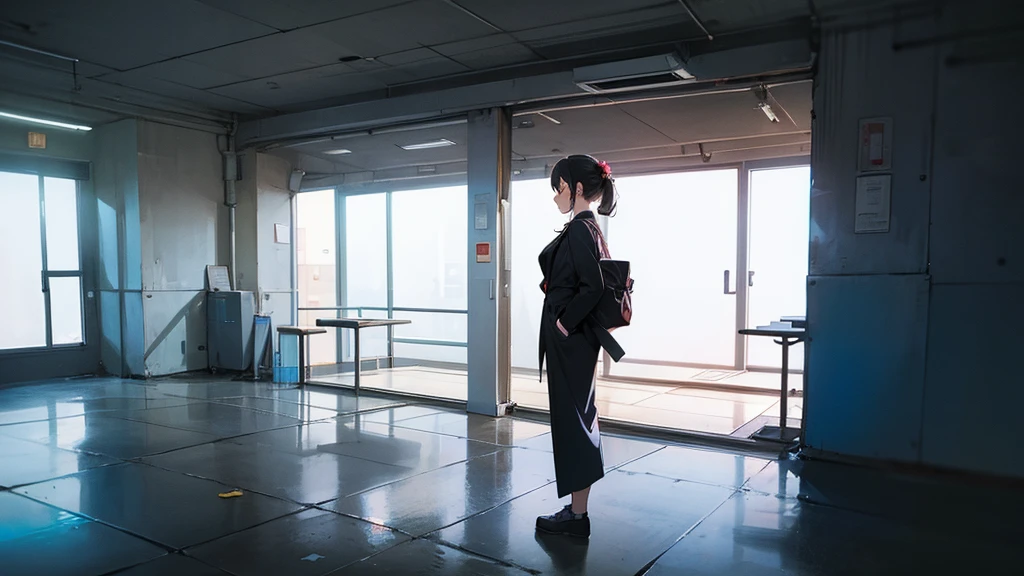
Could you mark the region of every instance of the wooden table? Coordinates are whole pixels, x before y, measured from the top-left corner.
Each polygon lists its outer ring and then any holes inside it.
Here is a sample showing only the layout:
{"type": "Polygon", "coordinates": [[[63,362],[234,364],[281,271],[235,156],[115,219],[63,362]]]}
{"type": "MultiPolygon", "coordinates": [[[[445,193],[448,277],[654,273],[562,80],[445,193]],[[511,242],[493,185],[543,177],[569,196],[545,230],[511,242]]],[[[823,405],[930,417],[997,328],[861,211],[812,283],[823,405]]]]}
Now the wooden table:
{"type": "Polygon", "coordinates": [[[766,426],[752,436],[753,438],[788,443],[799,437],[800,430],[796,429],[787,429],[787,422],[789,351],[790,346],[806,341],[806,329],[794,327],[787,328],[774,326],[767,328],[744,329],[739,331],[740,335],[755,336],[763,336],[776,338],[775,343],[780,344],[782,348],[780,427],[766,426]]]}
{"type": "Polygon", "coordinates": [[[387,319],[332,318],[321,318],[316,321],[317,327],[328,327],[344,329],[352,329],[354,333],[354,386],[357,396],[360,389],[361,361],[360,350],[360,330],[366,328],[387,327],[390,336],[393,326],[411,324],[411,320],[387,319]]]}
{"type": "MultiPolygon", "coordinates": [[[[307,379],[307,374],[308,364],[306,360],[307,342],[309,336],[315,334],[322,334],[328,332],[323,328],[304,326],[281,326],[277,329],[279,335],[296,335],[299,339],[298,351],[299,359],[299,384],[304,385],[307,379]]],[[[280,342],[277,348],[280,349],[280,342]]]]}

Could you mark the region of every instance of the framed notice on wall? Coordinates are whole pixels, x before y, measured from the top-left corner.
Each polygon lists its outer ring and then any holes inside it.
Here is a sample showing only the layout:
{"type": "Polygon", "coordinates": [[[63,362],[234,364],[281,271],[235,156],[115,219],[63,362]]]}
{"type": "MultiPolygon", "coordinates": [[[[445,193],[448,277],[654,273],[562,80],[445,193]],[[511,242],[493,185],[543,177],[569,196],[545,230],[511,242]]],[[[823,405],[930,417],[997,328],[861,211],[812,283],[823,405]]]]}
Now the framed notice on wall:
{"type": "Polygon", "coordinates": [[[857,177],[855,210],[856,214],[855,233],[885,233],[890,231],[891,185],[891,175],[873,175],[857,177]]]}
{"type": "Polygon", "coordinates": [[[861,120],[859,128],[859,161],[858,168],[860,172],[890,171],[892,167],[892,118],[871,118],[861,120]]]}

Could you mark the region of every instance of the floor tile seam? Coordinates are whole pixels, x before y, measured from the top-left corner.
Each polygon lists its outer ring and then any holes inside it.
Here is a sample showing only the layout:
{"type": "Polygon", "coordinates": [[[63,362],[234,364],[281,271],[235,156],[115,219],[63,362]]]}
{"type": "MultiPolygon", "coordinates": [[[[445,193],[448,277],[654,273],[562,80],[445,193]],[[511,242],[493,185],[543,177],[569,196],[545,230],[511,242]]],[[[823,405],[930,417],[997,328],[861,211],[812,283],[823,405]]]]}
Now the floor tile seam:
{"type": "Polygon", "coordinates": [[[176,553],[180,556],[222,572],[230,576],[238,576],[238,575],[206,562],[201,561],[197,558],[188,556],[184,553],[179,551],[171,551],[154,559],[124,567],[100,574],[99,576],[116,576],[119,574],[126,574],[129,570],[133,570],[154,562],[166,557],[171,556],[176,553]]]}
{"type": "Polygon", "coordinates": [[[397,403],[378,407],[362,409],[357,409],[353,411],[344,411],[334,408],[296,402],[290,400],[258,396],[232,396],[216,399],[206,399],[207,402],[233,406],[262,412],[290,416],[282,413],[256,408],[251,408],[221,401],[226,400],[242,398],[248,398],[269,400],[286,403],[301,407],[309,407],[336,413],[332,418],[343,416],[352,416],[358,414],[370,413],[378,411],[403,407],[416,404],[404,403],[397,403]]]}
{"type": "MultiPolygon", "coordinates": [[[[359,412],[344,414],[346,416],[352,416],[359,415],[363,416],[394,409],[409,407],[425,407],[432,408],[429,404],[408,403],[397,406],[384,406],[359,412]]],[[[421,418],[433,415],[427,415],[411,416],[394,421],[394,423],[388,425],[397,426],[400,421],[401,422],[421,418]]],[[[465,414],[465,412],[452,412],[438,408],[438,413],[443,414],[465,414]]]]}
{"type": "MultiPolygon", "coordinates": [[[[291,419],[297,422],[286,427],[304,423],[303,420],[290,416],[248,407],[223,403],[212,400],[205,400],[203,403],[212,405],[233,407],[243,411],[258,414],[272,415],[291,419]]],[[[193,430],[161,424],[157,424],[142,420],[137,420],[126,414],[120,416],[112,415],[112,417],[121,419],[177,429],[191,431],[193,430]]],[[[133,412],[149,410],[171,409],[184,407],[189,405],[175,406],[138,410],[124,411],[121,412],[133,412]]],[[[332,417],[323,418],[326,420],[332,417]]]]}
{"type": "Polygon", "coordinates": [[[742,450],[731,447],[721,446],[698,445],[682,442],[672,442],[664,444],[666,447],[683,449],[701,452],[707,452],[755,460],[760,460],[764,461],[768,464],[779,461],[778,453],[771,452],[777,456],[770,456],[766,453],[759,451],[754,451],[742,450]]]}
{"type": "Polygon", "coordinates": [[[496,445],[500,449],[497,451],[483,454],[427,470],[422,471],[405,477],[392,480],[340,497],[321,502],[316,504],[317,508],[332,502],[363,495],[376,490],[401,482],[413,479],[431,473],[439,471],[462,464],[468,463],[474,460],[491,456],[502,449],[508,449],[513,447],[507,447],[496,445]]]}
{"type": "MultiPolygon", "coordinates": [[[[267,410],[259,408],[255,408],[222,402],[216,401],[209,401],[209,403],[246,409],[252,411],[264,414],[287,417],[298,420],[303,423],[315,423],[330,420],[338,417],[341,414],[335,410],[313,406],[308,407],[329,412],[335,412],[335,415],[311,420],[306,420],[302,418],[296,418],[295,416],[272,410],[267,410]]],[[[307,407],[301,404],[293,404],[294,406],[303,407],[307,407]]]]}
{"type": "Polygon", "coordinates": [[[48,422],[52,420],[62,420],[79,417],[83,417],[87,415],[99,415],[104,413],[120,411],[122,409],[113,409],[109,410],[95,410],[78,414],[64,416],[60,416],[53,418],[45,418],[22,421],[4,423],[0,423],[0,431],[9,426],[14,426],[28,424],[37,424],[43,422],[48,422]]]}
{"type": "Polygon", "coordinates": [[[76,512],[39,499],[29,495],[16,492],[11,492],[31,500],[35,502],[71,515],[112,529],[155,546],[168,552],[177,550],[175,547],[136,533],[107,521],[91,516],[83,512],[76,512]]]}
{"type": "MultiPolygon", "coordinates": [[[[468,458],[417,473],[406,478],[411,478],[430,471],[439,470],[455,464],[469,461],[479,457],[491,455],[502,449],[508,449],[513,447],[492,444],[477,440],[458,438],[459,439],[495,447],[497,450],[471,458],[468,458]]],[[[397,468],[401,468],[397,465],[383,462],[360,456],[345,454],[323,450],[320,450],[318,445],[317,455],[322,454],[329,454],[347,458],[351,458],[362,461],[397,468]]],[[[248,434],[219,439],[211,443],[217,443],[223,441],[229,441],[261,433],[260,431],[248,434]]],[[[267,447],[274,451],[304,457],[308,457],[284,450],[278,450],[272,446],[267,447]]],[[[305,424],[318,424],[327,423],[334,418],[323,421],[303,423],[305,424]]],[[[428,434],[433,433],[420,430],[402,428],[406,430],[428,434]]],[[[291,426],[263,431],[261,432],[267,432],[290,428],[291,426]]],[[[385,423],[380,425],[387,426],[385,423]]],[[[449,435],[444,437],[451,438],[449,435]]]]}
{"type": "Polygon", "coordinates": [[[469,556],[494,563],[505,567],[514,569],[531,575],[538,576],[542,574],[542,571],[530,568],[484,554],[445,540],[438,536],[434,538],[429,536],[436,534],[436,531],[422,537],[413,538],[416,540],[420,540],[428,542],[458,551],[469,556]]]}
{"type": "MultiPolygon", "coordinates": [[[[692,484],[710,487],[720,488],[733,491],[738,491],[742,490],[742,485],[738,486],[727,484],[720,484],[712,482],[703,481],[678,478],[648,472],[630,471],[619,468],[613,471],[624,473],[629,475],[646,476],[672,481],[676,483],[681,483],[692,484]]],[[[744,481],[744,485],[750,479],[748,478],[744,481]]]]}
{"type": "MultiPolygon", "coordinates": [[[[315,508],[313,507],[303,507],[303,508],[281,515],[276,516],[238,530],[196,543],[189,544],[179,548],[175,548],[171,550],[201,561],[201,559],[193,555],[189,551],[215,542],[259,528],[275,521],[281,520],[315,508]]],[[[213,566],[221,570],[226,570],[218,566],[213,566]]]]}
{"type": "Polygon", "coordinates": [[[668,446],[661,446],[653,451],[644,455],[636,457],[632,459],[619,464],[609,468],[606,473],[615,471],[619,470],[624,467],[639,461],[643,459],[648,457],[653,456],[659,452],[663,451],[668,446]]]}
{"type": "Polygon", "coordinates": [[[315,507],[316,505],[312,503],[306,503],[294,500],[290,498],[267,493],[240,485],[230,484],[218,479],[164,467],[149,462],[141,461],[131,463],[133,463],[149,467],[158,470],[174,474],[179,474],[191,478],[213,482],[227,488],[234,490],[239,490],[245,493],[251,493],[300,506],[304,509],[315,507]]]}
{"type": "MultiPolygon", "coordinates": [[[[674,414],[681,414],[689,416],[697,416],[705,418],[711,418],[717,420],[733,420],[733,416],[723,416],[716,414],[709,414],[702,412],[698,412],[687,410],[681,410],[669,408],[662,408],[651,406],[641,406],[637,404],[626,404],[616,403],[622,406],[629,406],[638,408],[644,410],[656,410],[666,412],[670,412],[674,414]]],[[[763,413],[771,409],[774,404],[769,406],[746,421],[743,425],[763,415],[763,413]]],[[[647,400],[642,401],[646,402],[647,400]]]]}
{"type": "Polygon", "coordinates": [[[338,516],[376,527],[385,529],[407,538],[409,541],[419,539],[414,535],[401,529],[382,523],[374,522],[362,517],[352,514],[315,506],[314,509],[329,513],[338,516]]]}
{"type": "Polygon", "coordinates": [[[373,525],[382,527],[409,537],[414,540],[419,539],[431,540],[430,536],[432,535],[476,517],[492,511],[513,501],[531,494],[537,491],[552,485],[556,481],[550,480],[541,485],[513,498],[506,500],[454,522],[429,531],[419,535],[414,534],[397,527],[382,523],[372,522],[359,516],[344,512],[322,508],[318,506],[315,508],[373,525]]]}
{"type": "MultiPolygon", "coordinates": [[[[491,444],[493,443],[455,434],[444,432],[429,430],[424,430],[416,428],[411,428],[407,426],[402,426],[398,421],[392,426],[399,428],[410,430],[415,430],[421,432],[443,436],[475,441],[491,444]]],[[[551,432],[547,431],[530,437],[521,439],[517,442],[525,442],[539,437],[551,432]]],[[[495,445],[508,448],[521,447],[515,444],[508,445],[498,444],[493,444],[495,445]]],[[[515,420],[532,423],[538,423],[534,421],[523,419],[512,418],[515,420]]],[[[419,418],[423,417],[415,417],[419,418]]]]}
{"type": "Polygon", "coordinates": [[[193,433],[216,437],[216,435],[191,429],[177,427],[168,425],[149,422],[128,417],[125,415],[117,415],[113,413],[105,415],[96,415],[99,417],[137,423],[184,432],[188,432],[193,433]]]}
{"type": "Polygon", "coordinates": [[[392,550],[407,543],[415,541],[417,539],[404,534],[408,538],[372,553],[368,556],[356,559],[332,570],[322,575],[323,576],[335,576],[343,572],[353,566],[392,550]]]}
{"type": "MultiPolygon", "coordinates": [[[[7,427],[29,424],[37,424],[43,422],[66,420],[74,418],[79,418],[92,415],[99,416],[108,416],[114,413],[127,411],[124,408],[114,409],[91,410],[78,414],[73,414],[51,418],[43,418],[14,422],[0,423],[0,431],[7,427]]],[[[183,404],[179,406],[168,406],[159,408],[173,408],[185,406],[188,404],[183,404]]],[[[150,408],[139,409],[145,410],[150,408]]]]}
{"type": "Polygon", "coordinates": [[[115,459],[116,461],[69,473],[57,476],[46,478],[39,480],[11,486],[6,489],[13,491],[35,485],[69,478],[89,471],[131,463],[130,460],[115,459]]]}
{"type": "MultiPolygon", "coordinates": [[[[222,440],[214,436],[212,439],[202,442],[194,444],[190,444],[158,452],[143,454],[129,458],[120,458],[127,462],[141,462],[142,459],[160,456],[170,454],[179,451],[187,450],[208,444],[213,444],[222,440]]],[[[179,430],[181,431],[194,432],[187,430],[179,430]]],[[[213,435],[205,434],[211,436],[213,435]]]]}
{"type": "MultiPolygon", "coordinates": [[[[164,455],[177,451],[214,443],[242,438],[262,433],[288,429],[305,425],[313,424],[315,422],[299,422],[282,426],[263,429],[245,433],[227,436],[220,436],[213,434],[190,429],[186,429],[145,422],[140,423],[176,430],[209,436],[213,439],[197,444],[193,444],[156,453],[146,454],[135,457],[131,460],[142,458],[164,455]]],[[[141,422],[136,420],[128,420],[134,422],[141,422]]]]}
{"type": "Polygon", "coordinates": [[[52,444],[46,441],[7,435],[0,435],[12,439],[29,443],[33,445],[60,451],[67,452],[78,455],[84,455],[98,457],[110,458],[116,460],[125,461],[130,460],[104,453],[74,448],[66,448],[52,444]]]}
{"type": "Polygon", "coordinates": [[[660,559],[693,532],[712,515],[719,510],[740,492],[734,489],[733,493],[724,499],[711,510],[702,516],[671,544],[663,551],[638,571],[635,576],[645,576],[655,565],[660,559]]]}
{"type": "Polygon", "coordinates": [[[525,497],[550,486],[557,482],[554,480],[548,480],[545,483],[519,495],[503,501],[478,512],[472,514],[452,523],[430,531],[418,536],[418,538],[425,538],[432,534],[436,534],[442,531],[493,511],[514,501],[525,497]]]}

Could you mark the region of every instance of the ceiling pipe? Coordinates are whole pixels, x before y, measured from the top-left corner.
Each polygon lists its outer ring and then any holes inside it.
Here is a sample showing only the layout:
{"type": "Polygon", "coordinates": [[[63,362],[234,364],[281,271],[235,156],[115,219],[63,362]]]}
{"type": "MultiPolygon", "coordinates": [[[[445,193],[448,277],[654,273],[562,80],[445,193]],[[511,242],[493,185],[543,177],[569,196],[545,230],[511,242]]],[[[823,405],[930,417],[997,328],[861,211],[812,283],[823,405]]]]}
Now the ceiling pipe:
{"type": "Polygon", "coordinates": [[[229,210],[229,271],[232,290],[237,290],[237,247],[236,214],[237,201],[236,182],[241,179],[239,167],[239,157],[236,150],[235,137],[238,124],[235,117],[230,131],[225,137],[225,148],[221,151],[223,162],[224,197],[224,204],[229,210]]]}
{"type": "Polygon", "coordinates": [[[708,30],[702,21],[695,13],[686,0],[677,0],[688,14],[691,19],[695,22],[710,42],[714,40],[713,35],[708,30]]]}
{"type": "Polygon", "coordinates": [[[262,152],[284,147],[293,148],[319,143],[344,140],[355,138],[400,133],[466,124],[468,120],[464,117],[410,124],[406,124],[370,129],[337,133],[325,136],[321,134],[314,138],[310,138],[290,140],[283,140],[257,148],[262,152]]]}
{"type": "Polygon", "coordinates": [[[44,50],[31,47],[0,39],[0,46],[4,46],[64,61],[70,62],[72,66],[73,84],[73,89],[77,92],[81,90],[81,86],[78,81],[77,66],[79,59],[44,50]]]}
{"type": "Polygon", "coordinates": [[[71,57],[31,47],[0,39],[0,46],[4,46],[29,52],[69,62],[76,63],[80,61],[78,58],[71,57]]]}

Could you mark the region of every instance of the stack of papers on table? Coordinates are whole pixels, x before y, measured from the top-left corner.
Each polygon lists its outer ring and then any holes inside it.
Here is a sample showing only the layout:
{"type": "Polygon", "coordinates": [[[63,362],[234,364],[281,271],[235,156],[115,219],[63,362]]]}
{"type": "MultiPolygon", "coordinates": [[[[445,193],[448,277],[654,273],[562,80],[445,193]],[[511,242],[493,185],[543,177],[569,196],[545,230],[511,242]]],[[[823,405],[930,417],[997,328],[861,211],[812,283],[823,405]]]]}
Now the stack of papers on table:
{"type": "Polygon", "coordinates": [[[793,330],[792,322],[782,322],[774,321],[767,325],[757,326],[756,329],[759,330],[793,330]]]}

